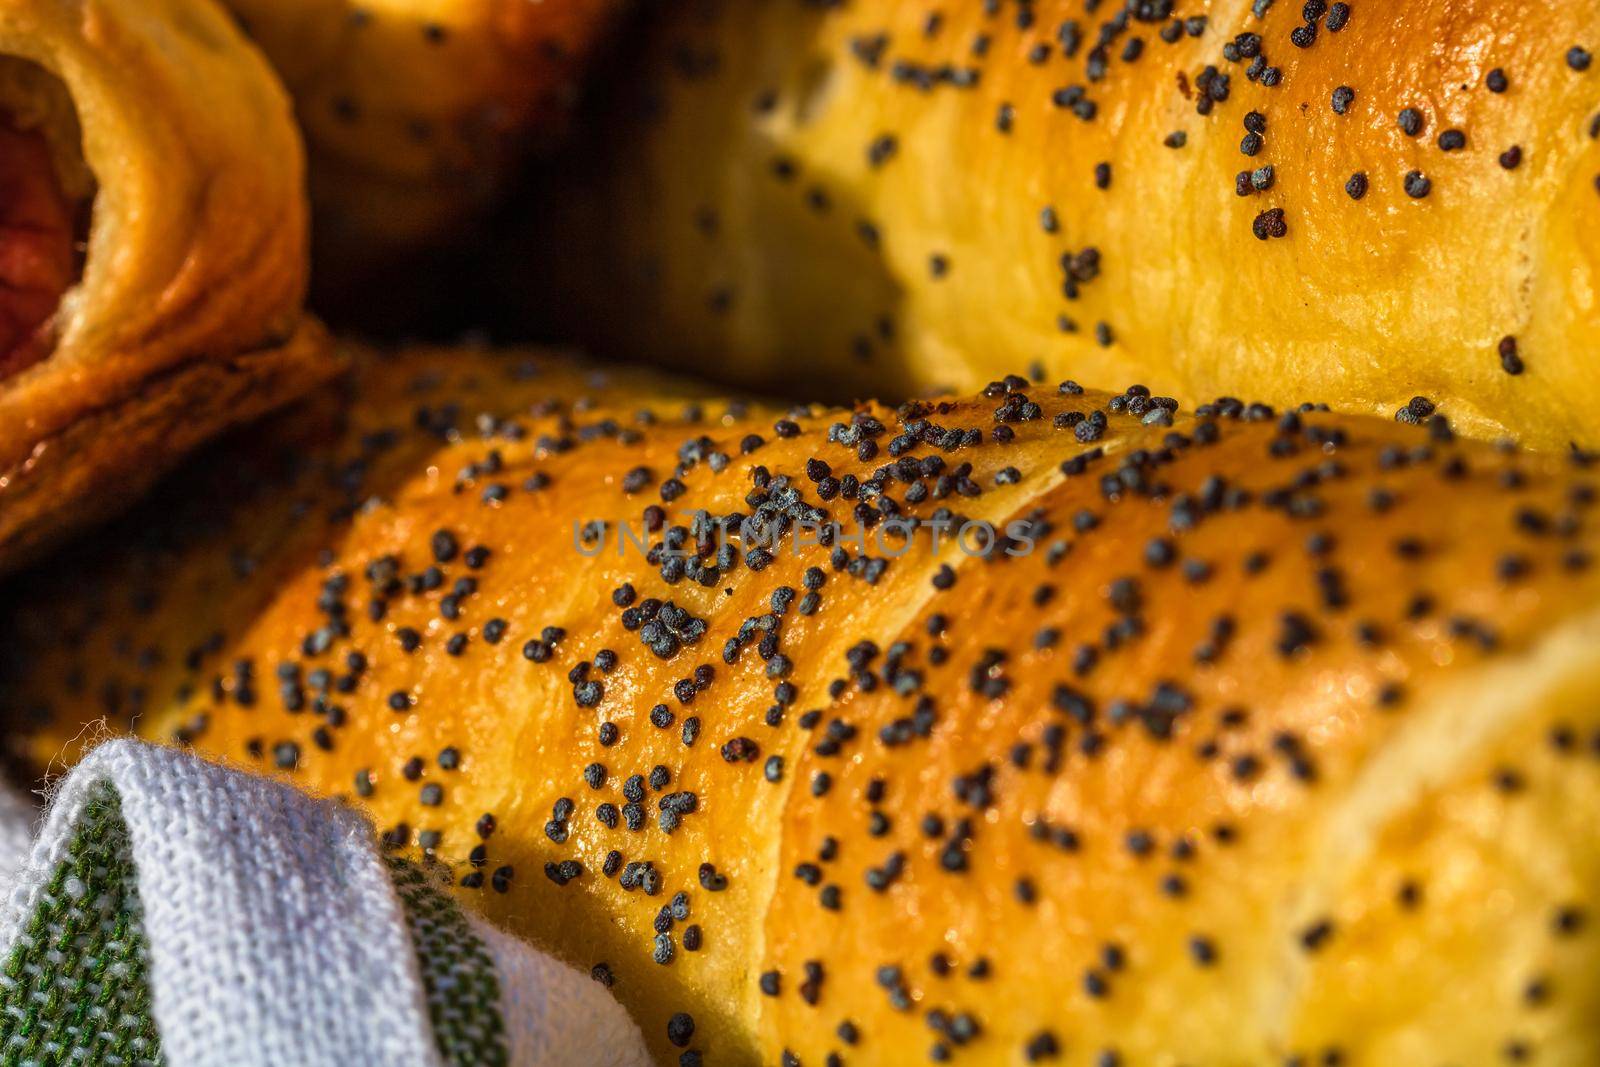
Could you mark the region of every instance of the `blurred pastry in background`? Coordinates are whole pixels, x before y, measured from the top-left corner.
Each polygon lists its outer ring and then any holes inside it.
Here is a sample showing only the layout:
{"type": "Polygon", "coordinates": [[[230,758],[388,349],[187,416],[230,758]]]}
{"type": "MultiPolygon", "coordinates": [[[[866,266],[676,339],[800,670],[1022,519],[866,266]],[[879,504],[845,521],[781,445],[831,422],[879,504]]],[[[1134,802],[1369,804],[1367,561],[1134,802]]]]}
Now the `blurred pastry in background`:
{"type": "Polygon", "coordinates": [[[0,12],[0,569],[10,568],[70,526],[80,526],[132,497],[186,451],[225,426],[261,413],[329,376],[337,367],[320,327],[302,313],[308,241],[302,148],[286,94],[260,54],[211,0],[9,0],[0,12]]]}
{"type": "Polygon", "coordinates": [[[316,218],[317,285],[339,295],[350,291],[397,253],[453,236],[453,229],[490,203],[517,160],[555,140],[578,97],[579,81],[591,52],[625,5],[621,0],[226,0],[247,32],[261,45],[291,91],[310,152],[310,186],[316,218]]]}
{"type": "Polygon", "coordinates": [[[974,387],[1032,361],[1050,376],[1121,389],[1130,379],[1194,403],[1226,392],[1281,403],[1312,400],[1390,417],[1418,393],[1440,404],[1460,430],[1551,447],[1600,444],[1600,185],[1600,6],[1524,0],[1419,0],[1399,5],[1311,2],[965,3],[688,0],[661,7],[642,54],[621,66],[610,122],[592,123],[609,144],[596,173],[573,176],[567,166],[535,202],[568,223],[522,245],[500,277],[552,313],[556,332],[635,359],[651,355],[746,384],[790,385],[798,374],[835,396],[913,394],[932,386],[974,387]]]}

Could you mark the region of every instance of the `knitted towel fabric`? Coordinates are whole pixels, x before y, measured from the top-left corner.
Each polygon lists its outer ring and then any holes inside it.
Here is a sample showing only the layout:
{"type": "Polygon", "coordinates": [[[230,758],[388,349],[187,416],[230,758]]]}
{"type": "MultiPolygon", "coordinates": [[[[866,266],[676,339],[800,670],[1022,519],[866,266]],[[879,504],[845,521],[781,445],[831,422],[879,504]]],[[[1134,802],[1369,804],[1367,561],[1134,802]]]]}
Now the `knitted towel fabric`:
{"type": "Polygon", "coordinates": [[[345,1065],[505,1065],[647,1067],[649,1062],[636,1027],[606,990],[587,977],[464,912],[425,869],[380,855],[372,828],[355,811],[256,776],[210,764],[178,751],[119,739],[98,746],[58,785],[44,816],[14,796],[0,802],[0,1064],[345,1065]]]}

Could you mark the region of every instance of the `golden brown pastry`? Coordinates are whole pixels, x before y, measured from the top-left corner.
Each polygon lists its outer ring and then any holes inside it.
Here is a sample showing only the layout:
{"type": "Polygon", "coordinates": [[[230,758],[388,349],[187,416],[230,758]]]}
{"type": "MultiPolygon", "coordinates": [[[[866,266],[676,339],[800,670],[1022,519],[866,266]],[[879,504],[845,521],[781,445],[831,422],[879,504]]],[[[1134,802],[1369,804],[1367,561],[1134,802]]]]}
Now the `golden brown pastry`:
{"type": "Polygon", "coordinates": [[[1600,1058],[1600,603],[1594,469],[1587,456],[1551,457],[1456,440],[1445,419],[1414,409],[1426,426],[1220,401],[1192,411],[1138,389],[1116,395],[1010,378],[977,395],[893,408],[771,410],[674,396],[626,369],[603,381],[547,357],[423,352],[361,365],[344,395],[260,430],[175,481],[137,528],[104,569],[47,568],[11,598],[3,704],[26,718],[10,734],[15,754],[39,766],[72,755],[96,718],[356,800],[401,847],[451,863],[462,899],[612,984],[666,1064],[1017,1064],[1583,1065],[1600,1058]]]}
{"type": "MultiPolygon", "coordinates": [[[[558,257],[533,257],[565,286],[554,302],[569,327],[611,350],[661,355],[749,383],[781,383],[800,365],[835,396],[909,394],[931,385],[975,388],[1024,361],[1107,388],[1137,380],[1195,402],[1229,391],[1284,404],[1312,399],[1387,417],[1418,393],[1441,403],[1459,429],[1551,447],[1599,444],[1600,254],[1600,5],[1533,0],[1414,0],[1401,4],[1283,0],[1078,2],[691,0],[665,7],[637,91],[625,100],[597,195],[558,257]]],[[[545,204],[581,195],[558,185],[545,204]]]]}
{"type": "Polygon", "coordinates": [[[259,54],[210,0],[7,0],[0,4],[0,569],[37,548],[59,528],[103,513],[141,488],[188,448],[233,421],[261,413],[335,371],[320,329],[300,312],[307,258],[302,153],[285,95],[259,54]]]}
{"type": "Polygon", "coordinates": [[[317,211],[318,255],[340,270],[360,268],[405,245],[440,237],[491,198],[508,168],[531,142],[549,140],[575,103],[584,62],[622,7],[620,0],[224,0],[274,63],[294,96],[311,153],[311,190],[317,211]]]}

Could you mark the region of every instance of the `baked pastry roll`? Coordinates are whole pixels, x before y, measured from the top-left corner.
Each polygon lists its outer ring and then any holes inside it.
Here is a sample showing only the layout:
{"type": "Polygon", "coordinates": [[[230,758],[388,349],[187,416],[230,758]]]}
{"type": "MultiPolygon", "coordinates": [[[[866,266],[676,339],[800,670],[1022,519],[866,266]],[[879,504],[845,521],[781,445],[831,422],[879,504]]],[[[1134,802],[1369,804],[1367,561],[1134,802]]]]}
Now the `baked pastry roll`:
{"type": "Polygon", "coordinates": [[[1222,400],[1191,410],[1137,388],[1115,395],[1017,378],[929,403],[784,410],[691,399],[624,369],[598,381],[550,357],[420,352],[360,366],[347,392],[261,429],[173,481],[148,514],[102,536],[123,546],[102,569],[47,568],[6,602],[0,677],[14,755],[39,767],[77,752],[89,721],[177,742],[361,804],[396,847],[445,863],[463,900],[610,984],[666,1064],[1502,1064],[1586,1065],[1600,1060],[1600,576],[1592,462],[1460,441],[1437,415],[1418,425],[1222,400]]]}
{"type": "Polygon", "coordinates": [[[538,266],[568,281],[553,301],[568,330],[636,359],[647,353],[768,387],[806,367],[817,387],[842,397],[977,386],[1026,362],[1106,388],[1137,381],[1195,403],[1227,391],[1285,404],[1313,400],[1389,417],[1419,393],[1442,405],[1460,430],[1555,448],[1599,445],[1600,258],[1600,5],[1533,0],[1419,0],[1377,6],[1353,2],[995,2],[692,0],[662,7],[645,56],[625,68],[639,85],[618,107],[604,168],[542,196],[556,207],[605,190],[538,266]]]}
{"type": "Polygon", "coordinates": [[[530,148],[551,142],[577,100],[580,78],[590,54],[623,6],[621,0],[386,0],[348,4],[342,0],[224,0],[271,59],[294,96],[311,155],[311,191],[317,214],[318,287],[352,282],[336,273],[370,270],[399,248],[446,237],[499,190],[507,172],[530,148]],[[323,261],[336,276],[320,277],[323,261]]]}
{"type": "Polygon", "coordinates": [[[262,58],[220,9],[205,0],[8,0],[0,6],[0,568],[39,547],[64,525],[82,522],[129,497],[195,443],[240,418],[258,414],[330,374],[335,367],[320,330],[301,313],[307,241],[301,148],[286,97],[262,58]]]}

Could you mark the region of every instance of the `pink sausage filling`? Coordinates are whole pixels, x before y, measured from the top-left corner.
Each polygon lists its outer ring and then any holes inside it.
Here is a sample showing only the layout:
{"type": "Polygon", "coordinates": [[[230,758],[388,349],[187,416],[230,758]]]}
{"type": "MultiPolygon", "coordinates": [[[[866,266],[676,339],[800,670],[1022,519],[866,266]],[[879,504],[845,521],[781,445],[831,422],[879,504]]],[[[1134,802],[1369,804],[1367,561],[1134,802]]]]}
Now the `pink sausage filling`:
{"type": "Polygon", "coordinates": [[[45,140],[37,133],[18,130],[4,115],[0,115],[0,380],[47,358],[54,344],[53,318],[64,293],[76,281],[77,265],[74,250],[74,212],[57,179],[45,140]]]}

